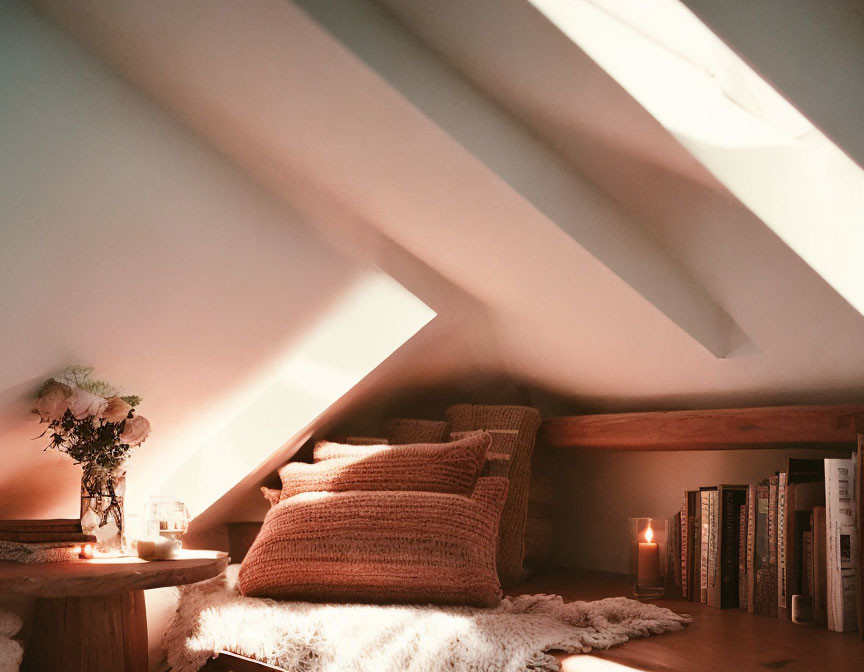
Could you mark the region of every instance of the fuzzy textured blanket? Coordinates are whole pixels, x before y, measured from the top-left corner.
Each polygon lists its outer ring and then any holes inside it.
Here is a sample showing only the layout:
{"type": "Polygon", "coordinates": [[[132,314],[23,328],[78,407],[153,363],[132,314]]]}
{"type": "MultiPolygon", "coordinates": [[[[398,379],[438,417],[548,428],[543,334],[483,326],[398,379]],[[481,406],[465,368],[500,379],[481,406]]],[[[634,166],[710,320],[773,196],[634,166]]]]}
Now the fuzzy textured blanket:
{"type": "Polygon", "coordinates": [[[560,665],[548,651],[586,652],[622,644],[631,639],[681,629],[691,618],[657,606],[623,598],[566,603],[559,596],[536,595],[505,598],[498,607],[490,609],[399,605],[321,604],[242,597],[235,589],[238,565],[231,565],[223,576],[182,588],[178,611],[166,635],[165,643],[174,672],[195,672],[220,650],[230,651],[295,672],[347,672],[373,670],[380,672],[435,672],[445,669],[473,672],[557,672],[560,665]]]}

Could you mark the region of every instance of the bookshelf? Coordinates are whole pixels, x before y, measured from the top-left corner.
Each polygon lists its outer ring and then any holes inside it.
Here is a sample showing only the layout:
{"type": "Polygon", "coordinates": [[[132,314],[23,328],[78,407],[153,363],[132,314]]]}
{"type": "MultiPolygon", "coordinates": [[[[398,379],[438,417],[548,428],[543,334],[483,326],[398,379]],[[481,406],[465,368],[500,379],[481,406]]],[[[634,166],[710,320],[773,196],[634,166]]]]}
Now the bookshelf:
{"type": "MultiPolygon", "coordinates": [[[[619,571],[625,517],[647,515],[662,517],[673,512],[685,490],[723,483],[752,483],[783,469],[787,458],[846,457],[857,448],[857,433],[864,432],[864,405],[826,405],[589,415],[546,418],[541,429],[543,443],[556,451],[556,490],[563,500],[555,526],[559,564],[619,571]]],[[[617,666],[593,668],[563,657],[563,671],[597,670],[771,670],[864,670],[864,644],[857,633],[841,634],[810,625],[799,625],[734,609],[717,609],[684,600],[664,600],[659,603],[697,618],[686,634],[676,633],[597,655],[617,666]]],[[[567,570],[571,573],[537,577],[528,588],[563,594],[570,599],[588,599],[627,594],[626,576],[589,570],[567,570]]]]}

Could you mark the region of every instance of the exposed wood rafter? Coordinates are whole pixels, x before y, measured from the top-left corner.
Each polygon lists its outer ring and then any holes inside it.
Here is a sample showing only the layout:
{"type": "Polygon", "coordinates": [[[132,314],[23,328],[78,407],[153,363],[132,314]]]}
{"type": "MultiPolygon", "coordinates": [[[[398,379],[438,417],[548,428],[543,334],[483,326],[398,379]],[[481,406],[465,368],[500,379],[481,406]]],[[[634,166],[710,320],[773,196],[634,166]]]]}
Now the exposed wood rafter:
{"type": "Polygon", "coordinates": [[[541,430],[547,445],[559,448],[590,448],[612,450],[638,450],[642,451],[744,449],[806,447],[851,447],[855,445],[857,431],[864,431],[864,405],[801,406],[612,414],[556,417],[544,420],[541,430]]]}

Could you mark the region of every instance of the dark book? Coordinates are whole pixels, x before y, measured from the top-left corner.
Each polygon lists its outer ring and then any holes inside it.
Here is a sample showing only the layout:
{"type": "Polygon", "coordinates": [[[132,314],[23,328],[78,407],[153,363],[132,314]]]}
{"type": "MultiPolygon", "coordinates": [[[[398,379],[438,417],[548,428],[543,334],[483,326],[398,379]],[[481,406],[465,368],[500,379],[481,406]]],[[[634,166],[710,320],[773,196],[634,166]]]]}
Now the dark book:
{"type": "Polygon", "coordinates": [[[716,510],[713,515],[717,523],[717,532],[714,548],[715,572],[713,578],[712,589],[709,593],[709,605],[721,608],[737,608],[739,597],[739,574],[738,570],[739,550],[739,519],[740,509],[746,502],[747,485],[721,485],[716,492],[716,510]]]}
{"type": "MultiPolygon", "coordinates": [[[[699,592],[698,553],[700,536],[698,532],[701,522],[699,514],[700,505],[699,490],[686,491],[683,508],[686,515],[686,534],[682,546],[682,589],[684,600],[699,601],[699,592]]],[[[682,525],[685,520],[682,516],[682,525]]]]}
{"type": "Polygon", "coordinates": [[[738,608],[742,610],[746,611],[748,607],[747,602],[747,545],[746,539],[747,531],[747,504],[739,506],[739,522],[738,529],[739,533],[738,548],[738,608]]]}
{"type": "Polygon", "coordinates": [[[5,541],[21,543],[71,542],[91,543],[96,541],[95,536],[81,533],[65,532],[4,532],[0,531],[0,541],[5,541]]]}
{"type": "Polygon", "coordinates": [[[777,510],[777,574],[778,578],[777,593],[777,618],[786,621],[791,620],[791,595],[788,584],[788,565],[787,560],[791,553],[791,546],[789,536],[789,519],[790,501],[794,496],[794,487],[788,483],[788,472],[779,473],[777,492],[778,499],[777,510]]]}
{"type": "Polygon", "coordinates": [[[814,594],[813,575],[812,531],[808,529],[802,533],[802,541],[801,586],[801,594],[806,596],[812,598],[814,594]]]}
{"type": "Polygon", "coordinates": [[[665,587],[666,595],[672,599],[679,599],[682,597],[681,550],[680,544],[681,536],[681,512],[679,511],[669,520],[669,540],[667,544],[667,553],[665,587]]]}
{"type": "Polygon", "coordinates": [[[864,420],[859,416],[858,421],[858,444],[856,456],[856,469],[854,481],[854,506],[856,513],[858,556],[856,580],[857,594],[856,602],[857,610],[857,624],[860,638],[864,641],[864,434],[860,433],[864,428],[864,420]]]}
{"type": "Polygon", "coordinates": [[[687,550],[689,529],[688,525],[687,508],[688,503],[687,498],[687,493],[685,492],[679,514],[680,530],[679,548],[680,556],[679,560],[680,564],[679,570],[681,577],[681,588],[682,598],[686,600],[689,599],[689,578],[687,572],[687,550]]]}
{"type": "Polygon", "coordinates": [[[827,626],[827,556],[826,511],[824,505],[813,509],[812,533],[813,543],[813,600],[814,620],[818,625],[827,626]]]}
{"type": "Polygon", "coordinates": [[[25,520],[0,520],[0,532],[62,532],[81,533],[80,519],[56,519],[34,520],[23,519],[25,520]]]}
{"type": "Polygon", "coordinates": [[[778,588],[783,587],[786,592],[785,596],[778,595],[778,617],[782,620],[791,620],[791,598],[797,594],[805,594],[802,578],[804,561],[803,534],[810,529],[811,513],[816,506],[824,505],[825,499],[824,472],[824,459],[802,459],[790,458],[787,462],[785,501],[785,513],[782,532],[783,540],[783,548],[777,550],[781,556],[780,565],[785,568],[785,578],[781,578],[778,588]]]}
{"type": "Polygon", "coordinates": [[[776,617],[778,604],[777,592],[778,580],[777,561],[778,563],[777,544],[778,539],[777,528],[778,488],[779,478],[777,474],[769,478],[769,500],[768,533],[770,586],[769,587],[771,603],[769,609],[769,615],[776,617]]]}
{"type": "Polygon", "coordinates": [[[768,481],[763,481],[756,489],[756,521],[754,554],[755,572],[755,598],[754,613],[762,615],[771,615],[771,606],[773,602],[773,593],[771,589],[771,565],[769,535],[769,515],[770,493],[768,481]]]}
{"type": "Polygon", "coordinates": [[[745,561],[746,565],[747,595],[747,609],[748,613],[755,613],[756,589],[756,547],[757,499],[757,487],[754,483],[748,487],[747,500],[747,509],[746,556],[745,561]]]}

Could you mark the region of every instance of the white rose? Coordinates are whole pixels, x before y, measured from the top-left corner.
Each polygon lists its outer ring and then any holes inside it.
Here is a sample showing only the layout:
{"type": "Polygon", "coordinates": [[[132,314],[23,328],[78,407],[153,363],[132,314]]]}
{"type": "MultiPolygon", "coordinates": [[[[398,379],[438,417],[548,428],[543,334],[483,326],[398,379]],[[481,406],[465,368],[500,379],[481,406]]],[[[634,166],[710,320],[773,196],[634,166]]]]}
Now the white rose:
{"type": "Polygon", "coordinates": [[[105,421],[109,423],[119,423],[126,419],[129,413],[132,408],[130,404],[118,396],[114,396],[109,399],[105,410],[102,416],[105,421]]]}
{"type": "Polygon", "coordinates": [[[134,416],[125,421],[124,429],[119,438],[121,443],[125,443],[131,446],[135,446],[140,444],[146,439],[150,432],[150,423],[144,416],[134,416]]]}
{"type": "Polygon", "coordinates": [[[56,420],[61,419],[65,413],[69,405],[68,400],[72,394],[72,390],[68,385],[54,381],[45,386],[43,390],[41,396],[37,399],[34,410],[39,414],[42,420],[50,422],[56,420]]]}
{"type": "Polygon", "coordinates": [[[100,417],[107,407],[108,401],[103,397],[94,394],[82,388],[76,387],[73,391],[71,397],[68,399],[69,409],[76,419],[83,419],[94,416],[100,417]]]}

